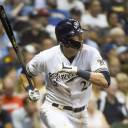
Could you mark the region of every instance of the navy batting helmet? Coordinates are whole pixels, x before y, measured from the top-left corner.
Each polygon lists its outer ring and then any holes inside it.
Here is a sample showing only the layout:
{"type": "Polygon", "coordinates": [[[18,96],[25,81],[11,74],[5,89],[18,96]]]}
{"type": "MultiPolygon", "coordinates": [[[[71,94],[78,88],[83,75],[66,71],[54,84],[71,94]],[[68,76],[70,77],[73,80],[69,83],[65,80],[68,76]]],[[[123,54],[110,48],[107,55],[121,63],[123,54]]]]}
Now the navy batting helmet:
{"type": "Polygon", "coordinates": [[[72,42],[70,39],[70,37],[77,35],[84,32],[85,29],[82,29],[80,24],[77,20],[73,19],[65,19],[61,21],[57,24],[57,25],[55,29],[55,31],[56,37],[58,41],[63,43],[64,45],[68,47],[79,48],[80,43],[77,42],[79,41],[72,42]]]}

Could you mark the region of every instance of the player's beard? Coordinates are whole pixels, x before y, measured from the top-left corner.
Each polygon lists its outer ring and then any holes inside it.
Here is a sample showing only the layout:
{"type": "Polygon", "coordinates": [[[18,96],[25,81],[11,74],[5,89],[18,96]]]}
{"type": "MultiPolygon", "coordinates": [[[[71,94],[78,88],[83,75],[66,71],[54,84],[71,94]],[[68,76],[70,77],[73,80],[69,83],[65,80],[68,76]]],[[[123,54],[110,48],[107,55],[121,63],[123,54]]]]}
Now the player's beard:
{"type": "Polygon", "coordinates": [[[79,49],[77,50],[81,49],[83,43],[84,37],[83,33],[79,33],[78,35],[73,36],[70,38],[68,40],[69,44],[68,42],[69,46],[70,47],[75,49],[79,49]]]}
{"type": "Polygon", "coordinates": [[[62,50],[64,54],[67,58],[70,58],[77,55],[78,52],[82,49],[83,45],[82,41],[81,44],[81,45],[79,49],[77,48],[67,47],[63,46],[62,49],[62,50]]]}
{"type": "Polygon", "coordinates": [[[82,44],[82,42],[70,39],[69,42],[69,47],[76,49],[80,49],[82,44]]]}

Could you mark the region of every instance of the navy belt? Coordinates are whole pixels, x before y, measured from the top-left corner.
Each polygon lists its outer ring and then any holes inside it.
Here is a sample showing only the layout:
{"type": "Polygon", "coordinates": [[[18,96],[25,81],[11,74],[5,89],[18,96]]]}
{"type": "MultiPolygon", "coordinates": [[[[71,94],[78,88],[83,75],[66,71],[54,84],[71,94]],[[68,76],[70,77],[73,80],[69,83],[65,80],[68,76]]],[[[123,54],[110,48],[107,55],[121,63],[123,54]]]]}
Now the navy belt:
{"type": "Polygon", "coordinates": [[[63,109],[72,111],[76,113],[79,112],[83,111],[85,108],[85,106],[83,106],[79,108],[74,108],[70,106],[64,106],[54,103],[52,103],[52,106],[56,107],[60,109],[63,109]]]}

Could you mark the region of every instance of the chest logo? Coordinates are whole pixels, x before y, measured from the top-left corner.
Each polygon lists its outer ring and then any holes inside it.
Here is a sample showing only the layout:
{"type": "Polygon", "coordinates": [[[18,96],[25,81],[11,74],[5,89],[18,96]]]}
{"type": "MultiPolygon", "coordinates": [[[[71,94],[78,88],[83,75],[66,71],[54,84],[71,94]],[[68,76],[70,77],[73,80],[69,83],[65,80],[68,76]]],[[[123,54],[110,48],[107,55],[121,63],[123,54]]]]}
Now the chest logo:
{"type": "Polygon", "coordinates": [[[49,73],[49,78],[51,81],[52,82],[58,82],[63,81],[65,83],[73,81],[76,77],[78,77],[76,74],[64,72],[59,72],[57,73],[49,73]]]}

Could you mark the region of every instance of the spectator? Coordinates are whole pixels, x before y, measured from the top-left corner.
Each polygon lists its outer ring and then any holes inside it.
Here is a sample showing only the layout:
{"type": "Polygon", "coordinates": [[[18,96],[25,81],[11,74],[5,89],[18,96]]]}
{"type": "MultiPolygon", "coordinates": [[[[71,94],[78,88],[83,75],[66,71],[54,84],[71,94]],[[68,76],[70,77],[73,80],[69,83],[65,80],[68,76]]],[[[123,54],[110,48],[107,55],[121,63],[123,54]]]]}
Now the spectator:
{"type": "Polygon", "coordinates": [[[15,95],[16,90],[15,92],[15,87],[17,82],[14,80],[17,78],[13,79],[13,77],[7,75],[4,79],[3,82],[3,87],[4,95],[2,99],[3,105],[1,106],[11,114],[14,110],[19,108],[22,107],[23,107],[23,99],[19,96],[16,94],[15,95]]]}
{"type": "Polygon", "coordinates": [[[109,25],[109,29],[116,27],[123,27],[119,20],[118,14],[117,13],[113,11],[109,11],[108,13],[107,11],[107,20],[109,25]]]}
{"type": "Polygon", "coordinates": [[[102,50],[104,57],[107,61],[112,60],[111,58],[116,57],[117,57],[116,46],[116,45],[109,43],[111,44],[107,44],[103,46],[102,45],[102,50]]]}
{"type": "Polygon", "coordinates": [[[119,46],[126,45],[125,34],[124,30],[121,28],[117,27],[110,30],[110,35],[112,39],[112,43],[113,43],[118,47],[119,46]]]}
{"type": "Polygon", "coordinates": [[[97,41],[99,40],[97,39],[98,35],[95,30],[91,30],[91,29],[84,33],[84,36],[85,38],[84,38],[84,43],[97,49],[97,50],[99,50],[99,47],[97,41]],[[89,32],[88,32],[89,31],[89,32]]]}
{"type": "Polygon", "coordinates": [[[54,25],[52,26],[56,26],[59,21],[61,20],[69,17],[69,12],[65,10],[59,9],[57,7],[57,0],[47,0],[47,4],[50,15],[49,20],[49,24],[54,25]]]}
{"type": "Polygon", "coordinates": [[[28,17],[29,15],[29,19],[28,19],[30,23],[32,28],[43,29],[46,27],[48,23],[48,19],[50,15],[50,13],[49,13],[47,8],[42,9],[34,10],[30,13],[29,13],[28,17]]]}
{"type": "Polygon", "coordinates": [[[98,102],[99,106],[99,110],[101,110],[104,114],[109,124],[113,124],[115,123],[124,121],[127,118],[128,114],[126,108],[126,106],[124,104],[120,103],[116,96],[118,89],[118,87],[117,82],[115,78],[111,78],[111,84],[109,88],[107,90],[107,95],[105,99],[103,100],[99,100],[98,102]]]}
{"type": "Polygon", "coordinates": [[[40,43],[41,45],[40,44],[40,49],[41,51],[44,50],[48,49],[54,46],[55,46],[55,41],[51,38],[44,38],[46,39],[42,39],[40,43]]]}
{"type": "Polygon", "coordinates": [[[116,50],[121,63],[124,64],[126,63],[127,65],[128,61],[128,46],[121,46],[116,49],[116,50]]]}
{"type": "Polygon", "coordinates": [[[88,109],[88,119],[89,117],[88,121],[88,125],[89,123],[88,128],[109,128],[109,126],[105,118],[105,117],[102,112],[97,109],[97,105],[95,100],[93,99],[92,98],[89,102],[88,109]]]}
{"type": "Polygon", "coordinates": [[[26,28],[22,30],[21,31],[21,41],[20,45],[23,46],[27,45],[28,44],[35,43],[39,43],[39,39],[40,37],[43,38],[49,37],[49,34],[46,29],[47,28],[48,20],[49,12],[48,14],[47,10],[43,9],[41,10],[36,10],[31,12],[28,17],[29,26],[26,26],[26,28]]]}
{"type": "Polygon", "coordinates": [[[7,13],[10,17],[10,18],[15,17],[13,18],[20,16],[27,16],[33,9],[33,7],[28,4],[29,2],[30,1],[22,0],[23,1],[19,0],[9,0],[11,1],[6,1],[5,4],[5,6],[7,13]]]}
{"type": "Polygon", "coordinates": [[[24,103],[24,107],[18,109],[13,111],[12,114],[12,119],[14,127],[15,128],[41,128],[39,120],[40,120],[39,117],[39,115],[37,113],[37,108],[36,103],[30,101],[29,103],[28,99],[25,99],[24,103]]]}
{"type": "MultiPolygon", "coordinates": [[[[52,9],[54,10],[53,13],[48,10],[49,9],[39,9],[41,10],[36,10],[29,15],[30,25],[31,23],[31,28],[30,28],[23,34],[28,36],[28,40],[30,36],[30,35],[31,31],[33,33],[31,37],[38,35],[37,36],[37,37],[30,40],[33,40],[33,43],[35,39],[36,41],[34,42],[39,42],[39,40],[37,39],[42,38],[47,38],[51,37],[51,38],[55,39],[55,35],[54,32],[55,26],[53,22],[53,24],[48,22],[50,21],[50,22],[52,21],[59,22],[57,21],[61,19],[60,17],[56,17],[56,14],[58,13],[58,14],[62,12],[57,12],[56,11],[58,10],[54,9],[56,10],[52,9]],[[29,33],[27,33],[28,31],[29,33]],[[53,14],[53,17],[52,15],[53,14]],[[51,21],[50,20],[51,18],[51,21]],[[28,34],[25,34],[26,33],[28,34]]],[[[23,40],[22,42],[24,42],[23,40]]],[[[23,38],[24,40],[24,37],[23,38]]]]}
{"type": "Polygon", "coordinates": [[[119,89],[117,94],[118,98],[122,103],[126,104],[127,110],[128,108],[128,90],[127,92],[128,88],[128,75],[125,73],[121,72],[117,74],[116,77],[118,84],[119,89]]]}
{"type": "Polygon", "coordinates": [[[3,97],[2,99],[3,95],[2,91],[0,91],[0,128],[13,128],[12,121],[10,114],[5,110],[2,108],[3,103],[2,102],[3,97]]]}
{"type": "Polygon", "coordinates": [[[81,21],[81,17],[82,13],[80,9],[74,8],[73,7],[70,11],[70,17],[79,21],[80,22],[81,21]]]}
{"type": "Polygon", "coordinates": [[[101,28],[104,28],[108,26],[107,19],[106,20],[106,15],[102,13],[101,9],[101,7],[102,9],[101,4],[99,0],[92,0],[91,2],[90,0],[88,11],[88,13],[83,14],[81,21],[83,25],[87,25],[92,27],[95,28],[99,28],[97,29],[101,28]]]}
{"type": "Polygon", "coordinates": [[[57,0],[58,5],[58,9],[60,9],[68,11],[72,9],[73,8],[79,9],[83,14],[85,12],[85,8],[83,3],[79,0],[57,0]]]}

